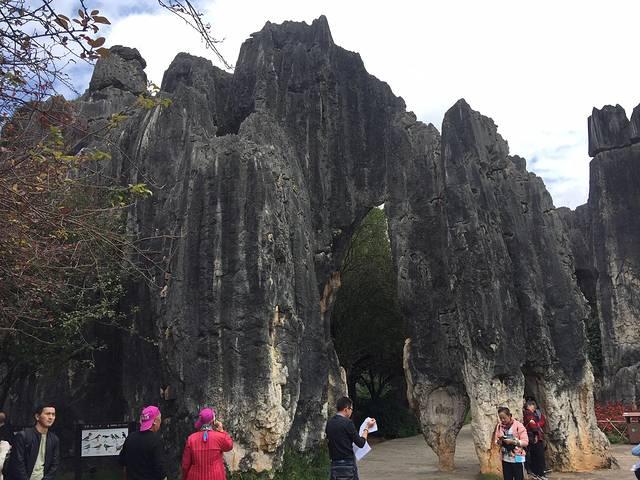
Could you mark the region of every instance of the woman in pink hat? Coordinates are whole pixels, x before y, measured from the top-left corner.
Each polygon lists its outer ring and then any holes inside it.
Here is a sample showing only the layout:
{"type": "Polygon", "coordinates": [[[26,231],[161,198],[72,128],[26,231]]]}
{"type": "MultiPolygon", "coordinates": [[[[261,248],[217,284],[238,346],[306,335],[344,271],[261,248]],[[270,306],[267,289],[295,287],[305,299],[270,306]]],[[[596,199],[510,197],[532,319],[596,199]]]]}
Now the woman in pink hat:
{"type": "Polygon", "coordinates": [[[228,433],[224,431],[223,424],[215,419],[215,411],[209,408],[205,408],[200,411],[199,417],[194,426],[199,430],[188,437],[183,454],[182,465],[182,480],[226,480],[226,476],[223,453],[229,451],[233,448],[233,442],[228,433]]]}

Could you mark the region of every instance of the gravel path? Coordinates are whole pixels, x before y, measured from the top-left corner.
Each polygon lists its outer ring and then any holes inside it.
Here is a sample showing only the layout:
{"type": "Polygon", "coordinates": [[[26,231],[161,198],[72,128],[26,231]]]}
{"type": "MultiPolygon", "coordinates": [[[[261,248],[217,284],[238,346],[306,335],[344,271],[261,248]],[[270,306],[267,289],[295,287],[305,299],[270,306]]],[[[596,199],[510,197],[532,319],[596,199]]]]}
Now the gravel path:
{"type": "MultiPolygon", "coordinates": [[[[422,436],[387,441],[373,446],[373,451],[359,463],[360,480],[393,480],[397,479],[408,480],[454,480],[477,479],[479,470],[478,462],[473,447],[470,426],[465,426],[459,434],[455,458],[456,470],[450,473],[445,473],[437,471],[437,457],[427,445],[422,436]]],[[[636,459],[630,455],[631,445],[614,445],[612,448],[621,468],[613,470],[601,470],[590,473],[567,474],[553,473],[549,474],[550,480],[618,480],[635,479],[634,475],[630,470],[636,459]]]]}

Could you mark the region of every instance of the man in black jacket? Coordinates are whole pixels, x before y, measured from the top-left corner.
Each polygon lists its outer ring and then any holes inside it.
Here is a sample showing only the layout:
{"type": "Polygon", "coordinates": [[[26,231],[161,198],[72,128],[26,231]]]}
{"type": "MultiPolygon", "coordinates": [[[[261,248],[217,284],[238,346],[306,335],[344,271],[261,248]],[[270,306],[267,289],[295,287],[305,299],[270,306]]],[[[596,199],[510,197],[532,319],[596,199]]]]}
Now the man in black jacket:
{"type": "Polygon", "coordinates": [[[358,480],[358,474],[355,457],[353,450],[352,443],[361,448],[365,445],[368,435],[369,429],[375,425],[375,419],[370,419],[367,426],[363,432],[363,436],[358,435],[351,419],[353,408],[353,402],[347,397],[343,397],[338,400],[336,405],[337,413],[328,422],[326,428],[326,433],[328,441],[329,452],[331,460],[331,480],[358,480]]]}
{"type": "Polygon", "coordinates": [[[10,455],[7,480],[54,480],[60,459],[58,438],[54,433],[49,431],[56,418],[56,409],[51,403],[39,405],[35,412],[36,423],[34,427],[27,428],[15,435],[10,455]]]}
{"type": "Polygon", "coordinates": [[[125,441],[119,457],[120,464],[123,466],[124,480],[164,480],[167,475],[164,460],[164,455],[161,436],[157,433],[161,425],[161,411],[155,406],[148,406],[143,409],[140,418],[140,426],[139,431],[130,433],[125,441]]]}

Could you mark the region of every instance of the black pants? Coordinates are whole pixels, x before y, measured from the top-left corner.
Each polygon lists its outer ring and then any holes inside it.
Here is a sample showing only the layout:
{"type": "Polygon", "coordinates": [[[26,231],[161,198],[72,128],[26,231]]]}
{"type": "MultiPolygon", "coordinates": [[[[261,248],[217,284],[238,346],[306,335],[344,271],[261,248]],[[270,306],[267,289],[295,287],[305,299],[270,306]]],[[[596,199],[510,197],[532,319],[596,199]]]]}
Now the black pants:
{"type": "Polygon", "coordinates": [[[640,480],[640,470],[635,470],[635,472],[634,472],[637,479],[640,480]]]}
{"type": "Polygon", "coordinates": [[[503,476],[504,480],[524,480],[524,463],[511,463],[502,461],[503,472],[503,476]]]}
{"type": "Polygon", "coordinates": [[[355,461],[351,460],[332,460],[331,467],[330,480],[359,480],[357,467],[355,461]]]}
{"type": "Polygon", "coordinates": [[[546,465],[544,453],[545,450],[543,441],[539,440],[536,442],[530,442],[527,451],[527,461],[528,471],[536,475],[541,476],[545,475],[546,465]]]}

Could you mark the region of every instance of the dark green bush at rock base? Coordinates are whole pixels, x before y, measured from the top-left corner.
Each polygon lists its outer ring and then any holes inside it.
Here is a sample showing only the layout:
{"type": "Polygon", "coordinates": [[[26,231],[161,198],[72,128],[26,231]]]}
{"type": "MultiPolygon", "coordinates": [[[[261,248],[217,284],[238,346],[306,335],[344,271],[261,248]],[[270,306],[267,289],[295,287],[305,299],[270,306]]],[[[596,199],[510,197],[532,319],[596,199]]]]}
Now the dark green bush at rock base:
{"type": "Polygon", "coordinates": [[[306,454],[288,451],[284,455],[282,471],[273,473],[261,472],[262,473],[250,472],[243,473],[237,472],[232,474],[227,473],[228,480],[326,480],[329,476],[329,466],[330,462],[327,447],[324,445],[314,453],[308,453],[306,454]]]}

